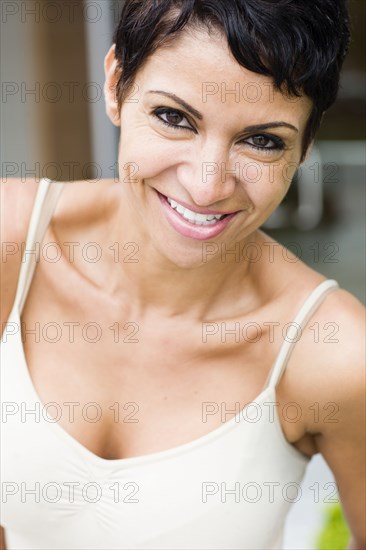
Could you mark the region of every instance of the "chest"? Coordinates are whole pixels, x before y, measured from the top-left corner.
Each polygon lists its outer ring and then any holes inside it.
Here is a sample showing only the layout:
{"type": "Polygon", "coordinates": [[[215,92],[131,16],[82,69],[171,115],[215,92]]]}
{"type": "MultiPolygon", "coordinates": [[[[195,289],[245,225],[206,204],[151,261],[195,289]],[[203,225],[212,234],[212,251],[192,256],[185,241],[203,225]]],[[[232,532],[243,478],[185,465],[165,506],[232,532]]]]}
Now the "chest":
{"type": "MultiPolygon", "coordinates": [[[[281,344],[280,334],[276,339],[269,326],[261,324],[260,333],[253,334],[253,324],[238,320],[222,323],[211,322],[201,323],[165,319],[154,316],[142,319],[135,317],[128,306],[117,308],[111,307],[82,285],[72,291],[71,295],[61,290],[54,291],[57,285],[43,267],[36,272],[22,315],[22,336],[24,352],[30,377],[42,403],[56,403],[50,413],[68,433],[95,454],[107,458],[136,456],[164,450],[193,440],[214,430],[232,418],[259,395],[281,344]]],[[[280,415],[283,430],[288,440],[295,443],[303,452],[310,453],[312,446],[301,422],[293,423],[280,415]]],[[[277,393],[278,407],[282,408],[293,399],[291,388],[282,384],[277,393]]]]}

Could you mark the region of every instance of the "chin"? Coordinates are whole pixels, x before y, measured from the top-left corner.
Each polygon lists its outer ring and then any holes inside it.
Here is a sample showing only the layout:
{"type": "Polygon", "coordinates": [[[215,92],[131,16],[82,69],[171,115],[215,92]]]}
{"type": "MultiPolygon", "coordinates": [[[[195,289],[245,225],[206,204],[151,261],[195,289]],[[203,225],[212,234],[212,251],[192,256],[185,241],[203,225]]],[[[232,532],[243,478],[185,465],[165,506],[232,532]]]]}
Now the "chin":
{"type": "Polygon", "coordinates": [[[202,241],[200,243],[196,243],[196,246],[180,246],[175,243],[165,243],[163,247],[161,245],[157,247],[159,254],[173,266],[175,266],[181,269],[195,269],[207,264],[211,260],[215,257],[212,256],[205,260],[203,250],[203,245],[202,241]]]}

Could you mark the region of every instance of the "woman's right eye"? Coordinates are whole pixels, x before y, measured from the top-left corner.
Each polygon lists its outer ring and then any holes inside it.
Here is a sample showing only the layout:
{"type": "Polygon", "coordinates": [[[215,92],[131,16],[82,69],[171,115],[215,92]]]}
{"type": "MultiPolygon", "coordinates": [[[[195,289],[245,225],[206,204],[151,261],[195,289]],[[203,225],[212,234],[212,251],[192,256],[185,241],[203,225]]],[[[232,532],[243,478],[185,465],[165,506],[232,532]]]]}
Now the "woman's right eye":
{"type": "Polygon", "coordinates": [[[193,130],[193,128],[188,121],[185,115],[181,112],[177,110],[168,108],[158,108],[153,111],[153,115],[161,122],[170,127],[174,129],[186,129],[193,130]],[[187,122],[188,125],[182,124],[183,122],[187,122]]]}

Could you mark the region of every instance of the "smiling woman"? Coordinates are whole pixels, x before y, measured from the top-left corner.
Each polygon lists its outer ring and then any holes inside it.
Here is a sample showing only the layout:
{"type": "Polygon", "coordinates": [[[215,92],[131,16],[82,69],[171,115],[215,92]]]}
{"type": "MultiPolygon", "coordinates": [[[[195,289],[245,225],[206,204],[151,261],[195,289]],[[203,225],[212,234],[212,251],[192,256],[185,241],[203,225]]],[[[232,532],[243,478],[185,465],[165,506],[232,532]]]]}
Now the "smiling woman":
{"type": "MultiPolygon", "coordinates": [[[[309,97],[290,97],[275,89],[271,77],[251,72],[236,62],[218,31],[210,33],[202,29],[181,32],[169,47],[162,47],[152,56],[145,60],[134,81],[134,102],[126,100],[120,112],[112,96],[109,108],[113,121],[129,131],[121,133],[119,165],[128,167],[133,163],[138,166],[138,180],[125,191],[129,194],[129,204],[135,205],[135,212],[129,208],[129,213],[139,216],[149,234],[149,241],[175,264],[198,266],[202,260],[201,240],[217,238],[218,243],[242,242],[253,237],[253,231],[266,220],[285,195],[301,158],[305,153],[303,141],[311,109],[309,97]],[[255,104],[237,98],[235,92],[211,95],[204,101],[203,84],[223,79],[228,90],[235,90],[236,82],[245,87],[251,85],[265,91],[255,104]],[[229,211],[230,215],[215,221],[207,218],[213,215],[224,216],[229,211]],[[178,205],[172,209],[168,200],[178,205]],[[247,186],[236,184],[246,180],[247,186]],[[180,235],[194,240],[180,239],[180,235]],[[187,245],[191,251],[187,257],[187,245]]],[[[115,47],[113,45],[105,61],[110,80],[108,89],[121,88],[121,72],[116,71],[115,47]]]]}
{"type": "Polygon", "coordinates": [[[298,166],[307,156],[324,111],[336,100],[339,74],[349,41],[347,9],[344,0],[216,0],[127,0],[105,61],[105,95],[107,115],[120,130],[118,183],[107,179],[92,187],[83,181],[66,184],[45,179],[22,187],[16,180],[2,187],[4,258],[1,307],[2,325],[2,522],[7,550],[24,549],[281,549],[284,522],[291,503],[299,499],[300,484],[311,456],[321,452],[334,474],[352,535],[351,548],[364,548],[363,362],[364,310],[358,301],[335,283],[309,268],[259,229],[286,195],[298,166]],[[49,258],[52,245],[60,254],[60,262],[49,258]],[[13,209],[20,213],[20,224],[13,225],[13,209]]]}

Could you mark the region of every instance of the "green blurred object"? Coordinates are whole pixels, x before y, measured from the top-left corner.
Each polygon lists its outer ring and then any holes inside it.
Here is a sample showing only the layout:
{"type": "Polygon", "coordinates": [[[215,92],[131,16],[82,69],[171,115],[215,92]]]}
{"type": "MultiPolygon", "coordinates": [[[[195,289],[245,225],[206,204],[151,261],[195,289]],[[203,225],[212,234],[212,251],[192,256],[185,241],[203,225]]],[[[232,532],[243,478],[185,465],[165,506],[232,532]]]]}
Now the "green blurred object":
{"type": "Polygon", "coordinates": [[[324,528],[317,538],[316,545],[317,550],[346,550],[351,534],[346,522],[340,505],[336,504],[325,508],[325,524],[324,528]]]}

